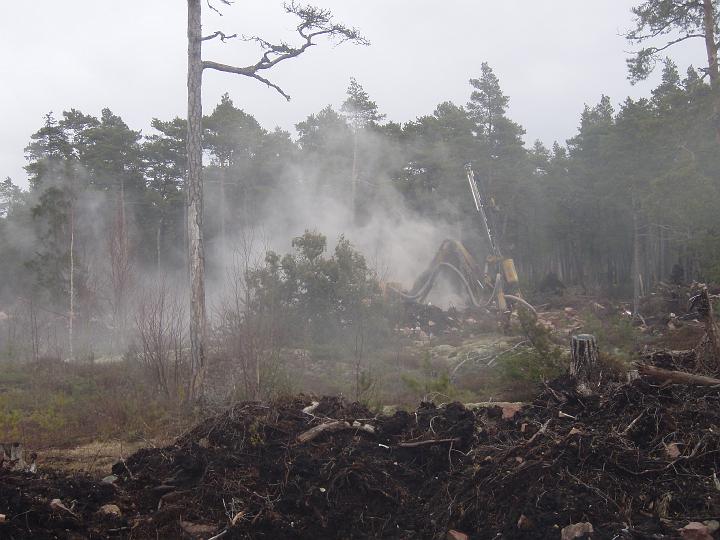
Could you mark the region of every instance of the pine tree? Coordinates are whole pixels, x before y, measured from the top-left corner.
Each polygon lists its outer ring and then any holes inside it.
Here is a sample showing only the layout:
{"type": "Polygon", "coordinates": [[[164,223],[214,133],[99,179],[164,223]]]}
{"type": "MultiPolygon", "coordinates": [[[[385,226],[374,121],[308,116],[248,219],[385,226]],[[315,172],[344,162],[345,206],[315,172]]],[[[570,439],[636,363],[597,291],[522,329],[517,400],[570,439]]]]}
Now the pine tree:
{"type": "Polygon", "coordinates": [[[646,79],[656,66],[663,52],[676,44],[693,39],[704,39],[707,67],[702,70],[709,76],[713,97],[711,105],[712,119],[716,140],[720,145],[720,68],[718,64],[718,39],[717,32],[720,14],[715,0],[699,0],[695,1],[677,0],[647,0],[632,9],[635,19],[635,28],[626,34],[628,41],[635,45],[643,45],[640,49],[628,59],[629,76],[631,81],[635,82],[646,79]]]}
{"type": "Polygon", "coordinates": [[[359,152],[360,140],[365,130],[369,127],[377,124],[385,118],[385,114],[380,114],[377,104],[372,100],[355,78],[351,78],[346,100],[342,104],[341,110],[353,130],[353,154],[351,178],[351,188],[350,207],[355,220],[357,220],[359,207],[358,200],[359,152]]]}

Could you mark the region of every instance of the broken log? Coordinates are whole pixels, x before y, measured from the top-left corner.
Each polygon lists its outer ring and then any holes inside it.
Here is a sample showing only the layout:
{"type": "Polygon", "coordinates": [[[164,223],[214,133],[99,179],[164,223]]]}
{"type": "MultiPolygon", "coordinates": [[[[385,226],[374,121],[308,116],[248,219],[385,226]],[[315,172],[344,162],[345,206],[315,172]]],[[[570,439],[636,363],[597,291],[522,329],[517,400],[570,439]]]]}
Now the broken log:
{"type": "Polygon", "coordinates": [[[720,386],[720,379],[707,376],[694,374],[680,371],[675,371],[659,368],[645,364],[639,364],[638,369],[640,376],[655,380],[657,382],[672,384],[680,384],[700,386],[720,386]]]}
{"type": "Polygon", "coordinates": [[[598,348],[596,340],[594,336],[589,334],[572,335],[571,342],[571,357],[570,374],[576,378],[578,382],[578,388],[584,388],[588,391],[597,378],[598,364],[598,348]]]}

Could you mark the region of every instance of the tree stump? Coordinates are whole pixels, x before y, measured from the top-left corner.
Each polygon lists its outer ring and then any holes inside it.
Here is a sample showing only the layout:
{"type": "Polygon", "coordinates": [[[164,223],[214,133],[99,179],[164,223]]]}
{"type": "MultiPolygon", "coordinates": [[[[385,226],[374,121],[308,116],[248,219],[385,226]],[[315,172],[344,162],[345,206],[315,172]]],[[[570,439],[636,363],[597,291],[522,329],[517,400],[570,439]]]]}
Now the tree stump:
{"type": "Polygon", "coordinates": [[[594,336],[589,334],[578,334],[571,337],[571,359],[570,374],[575,377],[578,383],[578,389],[583,389],[589,392],[593,382],[596,382],[598,369],[598,348],[596,340],[594,336]]]}
{"type": "Polygon", "coordinates": [[[0,468],[17,469],[24,469],[26,465],[23,454],[23,446],[17,442],[12,443],[0,443],[0,468]]]}
{"type": "Polygon", "coordinates": [[[699,293],[691,299],[690,304],[691,311],[694,307],[705,324],[705,333],[695,350],[696,356],[696,372],[714,376],[720,375],[720,331],[715,320],[714,312],[711,299],[706,286],[702,286],[699,293]]]}

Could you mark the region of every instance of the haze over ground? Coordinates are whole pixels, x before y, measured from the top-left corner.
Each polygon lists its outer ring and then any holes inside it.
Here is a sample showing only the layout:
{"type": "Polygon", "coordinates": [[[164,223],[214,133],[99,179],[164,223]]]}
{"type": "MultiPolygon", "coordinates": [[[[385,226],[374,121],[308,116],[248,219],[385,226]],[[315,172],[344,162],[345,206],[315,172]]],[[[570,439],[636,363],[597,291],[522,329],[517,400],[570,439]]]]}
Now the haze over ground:
{"type": "MultiPolygon", "coordinates": [[[[442,3],[429,0],[317,0],[313,4],[331,9],[339,22],[358,27],[373,44],[369,47],[321,44],[307,54],[277,67],[270,76],[294,98],[289,102],[255,80],[209,71],[204,76],[204,108],[209,113],[224,92],[229,92],[236,104],[255,116],[264,127],[280,126],[292,131],[294,124],[329,104],[340,107],[350,76],[356,77],[390,120],[404,122],[432,112],[438,103],[449,100],[463,105],[471,92],[467,80],[479,74],[481,61],[489,61],[510,100],[510,116],[527,129],[526,144],[538,138],[547,144],[573,136],[584,103],[595,104],[603,91],[617,104],[627,96],[645,96],[657,79],[632,87],[626,78],[625,59],[630,48],[621,34],[632,25],[631,0],[592,0],[492,1],[448,0],[442,3]]],[[[166,119],[185,115],[186,39],[186,3],[167,0],[111,2],[107,0],[75,0],[71,3],[43,0],[32,2],[4,3],[0,19],[0,47],[6,52],[0,59],[0,112],[3,122],[0,132],[0,175],[26,186],[23,150],[49,110],[58,114],[72,106],[92,115],[108,106],[134,129],[148,130],[151,117],[166,119]]],[[[218,15],[204,7],[205,33],[217,30],[292,39],[295,19],[283,13],[280,1],[239,0],[218,15]]],[[[204,58],[242,65],[254,62],[259,54],[251,44],[235,41],[227,44],[205,42],[204,58]]],[[[705,65],[703,42],[698,39],[670,51],[682,73],[689,64],[705,65]]]]}

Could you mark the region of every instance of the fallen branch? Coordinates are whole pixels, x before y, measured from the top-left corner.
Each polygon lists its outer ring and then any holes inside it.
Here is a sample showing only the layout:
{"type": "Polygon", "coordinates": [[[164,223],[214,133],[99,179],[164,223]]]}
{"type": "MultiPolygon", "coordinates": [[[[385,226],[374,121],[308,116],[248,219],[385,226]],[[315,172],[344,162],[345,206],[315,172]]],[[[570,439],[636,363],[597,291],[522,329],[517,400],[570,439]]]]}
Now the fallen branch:
{"type": "Polygon", "coordinates": [[[398,447],[409,448],[413,448],[428,445],[434,444],[449,443],[458,443],[462,440],[458,437],[454,438],[438,439],[431,439],[419,441],[411,442],[402,442],[397,444],[398,447]]]}
{"type": "Polygon", "coordinates": [[[376,429],[372,426],[367,424],[362,424],[354,421],[352,425],[346,421],[331,421],[316,426],[300,434],[296,438],[296,442],[302,444],[308,442],[327,432],[335,432],[352,429],[364,431],[368,433],[374,434],[376,429]]]}
{"type": "Polygon", "coordinates": [[[716,378],[679,371],[673,371],[655,367],[645,364],[639,364],[638,371],[641,376],[649,378],[659,382],[666,383],[691,385],[700,386],[720,386],[720,379],[716,378]]]}
{"type": "Polygon", "coordinates": [[[522,305],[532,313],[534,314],[537,319],[538,314],[535,308],[525,300],[518,296],[513,295],[505,294],[505,298],[518,303],[522,305]]]}
{"type": "Polygon", "coordinates": [[[319,405],[319,401],[313,401],[312,404],[302,409],[302,412],[305,414],[312,415],[319,405]]]}

